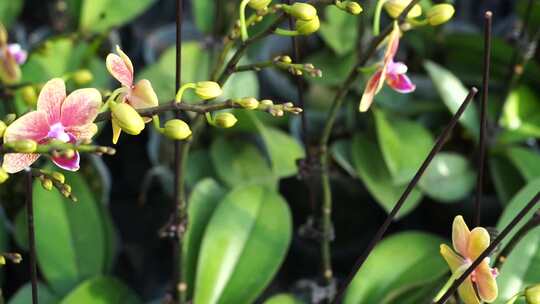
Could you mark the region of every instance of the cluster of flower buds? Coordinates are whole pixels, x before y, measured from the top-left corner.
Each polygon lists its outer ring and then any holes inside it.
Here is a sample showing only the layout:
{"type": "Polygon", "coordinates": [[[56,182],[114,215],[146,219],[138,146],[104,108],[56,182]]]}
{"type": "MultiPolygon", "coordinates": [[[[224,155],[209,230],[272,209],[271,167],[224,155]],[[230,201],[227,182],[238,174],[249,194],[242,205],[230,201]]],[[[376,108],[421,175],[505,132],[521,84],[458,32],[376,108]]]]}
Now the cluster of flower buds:
{"type": "Polygon", "coordinates": [[[279,28],[275,30],[276,34],[288,36],[304,35],[308,35],[313,33],[317,31],[320,27],[320,21],[315,7],[309,4],[297,2],[291,5],[284,4],[276,5],[276,8],[283,10],[287,14],[293,17],[296,21],[294,30],[287,30],[279,28]]]}
{"type": "Polygon", "coordinates": [[[359,15],[363,10],[363,9],[360,4],[354,1],[341,1],[337,0],[335,3],[336,7],[352,15],[359,15]]]}
{"type": "Polygon", "coordinates": [[[288,56],[278,56],[273,59],[274,64],[278,67],[286,70],[293,75],[300,76],[306,74],[312,77],[322,77],[322,71],[316,68],[313,64],[309,63],[303,64],[298,64],[292,63],[292,59],[288,56]]]}
{"type": "Polygon", "coordinates": [[[68,184],[65,183],[65,177],[62,173],[54,171],[40,170],[33,170],[33,174],[37,177],[41,184],[44,189],[50,191],[55,188],[65,197],[73,201],[73,202],[77,202],[77,198],[73,195],[72,191],[72,187],[68,184]]]}
{"type": "Polygon", "coordinates": [[[3,253],[1,254],[0,255],[0,266],[2,266],[4,265],[9,261],[14,264],[19,264],[21,263],[23,259],[20,253],[3,253]]]}
{"type": "MultiPolygon", "coordinates": [[[[455,12],[454,8],[451,4],[444,3],[438,4],[431,6],[426,13],[426,19],[420,22],[411,20],[413,24],[429,24],[435,26],[443,24],[449,21],[453,16],[455,12]]],[[[398,18],[406,7],[409,5],[412,0],[388,0],[384,3],[384,7],[387,13],[393,18],[398,18]]],[[[413,19],[421,16],[423,12],[422,13],[422,8],[419,4],[415,4],[412,8],[407,15],[407,19],[413,19]]]]}
{"type": "Polygon", "coordinates": [[[2,82],[9,85],[14,84],[20,81],[21,75],[20,65],[26,61],[27,57],[27,52],[18,44],[8,44],[8,35],[6,30],[4,26],[0,23],[0,82],[2,82]]]}
{"type": "Polygon", "coordinates": [[[303,110],[299,107],[295,107],[293,103],[289,102],[281,104],[274,104],[273,101],[269,100],[264,100],[260,101],[259,109],[263,111],[269,112],[272,116],[276,117],[280,117],[284,115],[286,113],[296,114],[300,114],[303,110]]]}

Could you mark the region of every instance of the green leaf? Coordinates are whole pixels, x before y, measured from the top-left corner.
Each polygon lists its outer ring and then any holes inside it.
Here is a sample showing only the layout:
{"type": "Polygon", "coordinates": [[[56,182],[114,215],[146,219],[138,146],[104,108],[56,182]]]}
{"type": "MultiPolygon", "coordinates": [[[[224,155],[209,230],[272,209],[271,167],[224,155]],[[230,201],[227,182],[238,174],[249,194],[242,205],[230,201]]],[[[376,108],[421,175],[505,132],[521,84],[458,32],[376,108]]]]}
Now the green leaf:
{"type": "Polygon", "coordinates": [[[358,32],[356,29],[358,22],[358,17],[349,14],[339,9],[335,6],[331,5],[325,9],[325,13],[326,19],[321,24],[319,32],[322,38],[339,57],[353,51],[356,45],[358,32]]]}
{"type": "Polygon", "coordinates": [[[242,185],[248,183],[258,183],[275,184],[276,179],[270,168],[266,159],[262,156],[260,151],[253,145],[247,142],[242,140],[223,137],[218,137],[212,144],[210,150],[211,158],[219,178],[226,184],[231,187],[242,185]]]}
{"type": "MultiPolygon", "coordinates": [[[[393,182],[389,172],[382,158],[382,154],[375,143],[372,142],[362,135],[358,135],[353,138],[351,152],[353,164],[359,177],[364,183],[366,187],[380,205],[388,212],[392,209],[404,191],[407,186],[396,186],[393,182]]],[[[398,213],[396,218],[400,218],[411,212],[421,201],[422,195],[418,190],[413,189],[404,205],[398,213]]]]}
{"type": "MultiPolygon", "coordinates": [[[[468,91],[458,78],[445,68],[431,61],[425,61],[424,66],[433,82],[443,101],[452,114],[455,114],[465,99],[468,93],[468,91]]],[[[475,103],[470,103],[460,119],[461,124],[477,139],[479,136],[479,120],[478,113],[475,103]]]]}
{"type": "MultiPolygon", "coordinates": [[[[31,284],[27,283],[20,288],[10,299],[7,304],[25,304],[32,303],[32,295],[31,284]]],[[[38,282],[38,300],[40,304],[54,304],[59,303],[59,298],[55,295],[52,292],[44,283],[38,282]]]]}
{"type": "Polygon", "coordinates": [[[96,33],[105,32],[109,30],[113,27],[118,27],[128,22],[141,14],[153,4],[155,0],[139,0],[135,1],[129,0],[84,0],[81,10],[80,23],[80,27],[82,31],[96,33]]]}
{"type": "Polygon", "coordinates": [[[323,71],[323,77],[308,77],[307,80],[313,83],[328,85],[337,85],[341,84],[348,74],[355,61],[354,53],[346,54],[342,56],[337,56],[327,49],[325,49],[315,53],[307,58],[306,62],[311,63],[321,70],[323,71]]]}
{"type": "Polygon", "coordinates": [[[209,151],[206,149],[191,150],[188,156],[188,160],[186,170],[186,184],[188,187],[192,187],[205,178],[215,178],[216,174],[213,167],[209,151]]]}
{"type": "Polygon", "coordinates": [[[10,0],[8,1],[0,1],[0,23],[4,24],[8,28],[18,17],[23,7],[24,0],[10,0]]]}
{"type": "Polygon", "coordinates": [[[420,124],[415,122],[386,116],[388,115],[379,110],[375,110],[375,119],[379,146],[382,152],[383,157],[395,184],[400,185],[408,183],[412,178],[433,147],[433,138],[429,131],[420,124]]]}
{"type": "Polygon", "coordinates": [[[521,147],[511,147],[506,150],[506,154],[509,159],[522,175],[526,181],[530,181],[540,177],[540,156],[537,151],[521,147]]]}
{"type": "Polygon", "coordinates": [[[85,281],[79,285],[64,298],[59,304],[77,304],[86,303],[99,304],[122,303],[137,304],[142,302],[132,290],[119,280],[111,277],[96,277],[85,281]]]}
{"type": "Polygon", "coordinates": [[[439,152],[434,158],[419,182],[419,186],[421,190],[433,199],[444,202],[454,202],[465,198],[471,191],[475,184],[475,173],[471,168],[467,160],[462,156],[456,153],[451,153],[439,152]]]}
{"type": "Polygon", "coordinates": [[[80,200],[77,204],[65,199],[57,190],[49,191],[42,189],[39,181],[35,181],[33,189],[35,201],[34,206],[36,234],[36,245],[38,262],[42,273],[54,291],[60,294],[64,294],[70,290],[77,284],[86,279],[104,273],[108,259],[108,240],[104,216],[108,215],[100,210],[82,176],[74,173],[66,173],[66,182],[72,186],[72,190],[80,200]]]}
{"type": "MultiPolygon", "coordinates": [[[[518,244],[507,258],[497,279],[499,288],[499,300],[494,303],[504,303],[504,300],[523,290],[527,286],[540,282],[540,229],[537,228],[528,233],[518,244]]],[[[497,225],[500,232],[517,214],[538,192],[540,188],[540,178],[530,182],[515,195],[504,211],[497,225]]],[[[501,249],[533,214],[539,208],[533,208],[522,223],[518,224],[501,245],[501,249]]]]}
{"type": "Polygon", "coordinates": [[[503,113],[499,122],[501,126],[525,138],[530,137],[540,137],[540,101],[536,95],[531,90],[523,86],[516,90],[512,91],[504,104],[503,113]]]}
{"type": "Polygon", "coordinates": [[[226,194],[226,190],[215,181],[208,178],[200,181],[193,189],[189,199],[188,210],[189,218],[187,230],[183,240],[184,245],[182,248],[184,252],[183,259],[183,266],[186,272],[186,280],[188,284],[189,290],[188,294],[192,294],[195,277],[197,262],[200,248],[204,232],[212,215],[218,204],[226,194]]]}
{"type": "Polygon", "coordinates": [[[192,7],[193,15],[195,20],[195,24],[199,30],[206,33],[210,33],[212,31],[213,25],[215,21],[215,14],[216,4],[215,0],[200,0],[192,2],[192,7]]]}
{"type": "Polygon", "coordinates": [[[284,294],[278,294],[266,300],[263,304],[300,304],[304,303],[304,302],[298,299],[298,298],[291,294],[287,294],[283,293],[284,294]]]}
{"type": "Polygon", "coordinates": [[[520,173],[505,157],[494,155],[489,158],[490,171],[494,186],[500,201],[503,206],[506,206],[510,200],[520,189],[524,185],[524,181],[520,173]]]}
{"type": "Polygon", "coordinates": [[[333,143],[330,150],[332,155],[334,159],[347,173],[353,177],[357,177],[357,174],[353,164],[352,165],[351,148],[351,142],[348,140],[338,140],[333,143]]]}
{"type": "Polygon", "coordinates": [[[345,294],[344,304],[361,304],[386,303],[397,298],[406,291],[419,288],[436,280],[446,273],[448,269],[443,259],[439,253],[439,246],[445,241],[436,236],[421,232],[403,232],[391,236],[383,240],[373,251],[363,266],[356,274],[345,294]]]}
{"type": "Polygon", "coordinates": [[[291,215],[288,206],[282,197],[275,192],[262,186],[254,185],[236,189],[229,193],[220,204],[211,219],[204,235],[199,258],[195,288],[194,303],[202,304],[215,303],[252,303],[268,284],[277,271],[284,258],[291,239],[292,229],[291,215]]]}

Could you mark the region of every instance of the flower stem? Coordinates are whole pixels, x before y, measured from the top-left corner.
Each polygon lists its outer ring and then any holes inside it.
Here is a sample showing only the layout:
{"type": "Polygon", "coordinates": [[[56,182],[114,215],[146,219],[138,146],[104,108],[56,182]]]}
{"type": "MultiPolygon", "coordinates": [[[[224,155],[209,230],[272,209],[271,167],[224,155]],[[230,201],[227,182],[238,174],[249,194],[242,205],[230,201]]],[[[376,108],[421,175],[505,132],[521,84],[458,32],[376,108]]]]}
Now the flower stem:
{"type": "Polygon", "coordinates": [[[38,302],[37,272],[36,257],[35,233],[34,224],[33,201],[33,180],[32,171],[28,169],[25,173],[26,181],[26,207],[27,215],[28,237],[30,257],[30,274],[31,278],[32,300],[32,304],[37,304],[38,302]]]}
{"type": "Polygon", "coordinates": [[[241,37],[242,41],[246,41],[248,38],[247,27],[245,17],[245,12],[247,4],[251,1],[249,0],[242,0],[239,7],[239,17],[240,21],[241,37]]]}
{"type": "Polygon", "coordinates": [[[375,36],[379,35],[380,31],[380,18],[382,11],[383,6],[386,1],[387,0],[377,0],[377,2],[374,13],[373,22],[373,35],[375,36]]]}

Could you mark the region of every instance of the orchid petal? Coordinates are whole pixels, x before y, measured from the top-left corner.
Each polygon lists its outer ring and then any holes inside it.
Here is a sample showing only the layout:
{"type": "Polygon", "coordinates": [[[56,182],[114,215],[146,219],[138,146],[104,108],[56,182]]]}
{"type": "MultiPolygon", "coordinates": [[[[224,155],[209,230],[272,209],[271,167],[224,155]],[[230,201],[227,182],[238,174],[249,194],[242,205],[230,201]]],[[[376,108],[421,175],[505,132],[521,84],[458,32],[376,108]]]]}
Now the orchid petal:
{"type": "Polygon", "coordinates": [[[478,290],[479,297],[484,301],[490,303],[496,299],[498,295],[498,289],[496,281],[492,273],[492,270],[489,265],[486,259],[475,269],[476,277],[476,283],[478,290]]]}
{"type": "Polygon", "coordinates": [[[4,142],[9,142],[24,139],[30,139],[39,142],[45,138],[46,138],[50,127],[48,122],[47,113],[40,111],[32,111],[20,117],[7,127],[4,134],[4,142]]]}
{"type": "Polygon", "coordinates": [[[118,125],[114,119],[112,121],[112,125],[113,135],[112,140],[113,144],[116,144],[118,141],[119,137],[121,133],[121,129],[118,125]]]}
{"type": "Polygon", "coordinates": [[[469,239],[467,250],[467,257],[472,260],[476,259],[490,244],[490,236],[488,232],[485,228],[477,227],[472,230],[470,234],[469,239]]]}
{"type": "Polygon", "coordinates": [[[443,257],[447,263],[452,272],[454,272],[454,271],[465,263],[464,259],[454,252],[451,248],[444,244],[440,244],[440,253],[443,257]]]}
{"type": "Polygon", "coordinates": [[[11,174],[16,173],[28,167],[34,163],[38,159],[40,155],[39,154],[17,153],[9,153],[4,155],[4,159],[3,162],[2,167],[6,172],[11,174]]]}
{"type": "Polygon", "coordinates": [[[12,84],[16,83],[20,80],[21,76],[21,71],[19,66],[17,63],[16,58],[12,55],[7,47],[0,47],[0,80],[7,84],[12,84]]]}
{"type": "Polygon", "coordinates": [[[453,246],[460,255],[464,257],[468,257],[467,254],[470,232],[462,216],[456,216],[453,222],[452,238],[453,246]]]}
{"type": "Polygon", "coordinates": [[[67,158],[62,156],[58,157],[52,157],[52,161],[59,167],[66,170],[72,171],[76,171],[79,169],[80,165],[80,157],[79,152],[75,151],[75,155],[71,158],[67,158]]]}
{"type": "Polygon", "coordinates": [[[112,53],[107,56],[106,61],[106,65],[107,69],[113,77],[117,79],[122,85],[129,87],[133,86],[133,80],[134,76],[133,67],[131,62],[127,56],[118,48],[117,51],[120,51],[120,56],[112,53]]]}
{"type": "Polygon", "coordinates": [[[387,74],[403,74],[407,73],[408,69],[407,65],[402,62],[398,62],[390,61],[387,65],[387,74]]]}
{"type": "Polygon", "coordinates": [[[374,96],[379,92],[382,87],[384,83],[384,70],[379,70],[370,78],[367,84],[361,99],[359,109],[360,112],[366,112],[369,108],[374,100],[374,96]]]}
{"type": "Polygon", "coordinates": [[[458,288],[458,293],[461,299],[464,303],[465,304],[479,304],[481,303],[477,296],[470,276],[465,279],[465,280],[458,288]]]}
{"type": "Polygon", "coordinates": [[[99,112],[102,102],[102,98],[100,93],[98,90],[91,88],[81,89],[72,92],[65,100],[61,109],[61,122],[66,127],[87,125],[93,122],[99,112]]]}
{"type": "Polygon", "coordinates": [[[68,133],[73,135],[76,139],[78,141],[90,140],[93,136],[97,133],[98,129],[97,125],[93,123],[90,123],[85,125],[79,126],[74,126],[66,127],[65,131],[68,133]]]}
{"type": "Polygon", "coordinates": [[[54,78],[46,83],[42,89],[39,95],[37,103],[37,110],[47,113],[50,125],[60,121],[61,115],[61,110],[62,104],[66,97],[66,91],[65,84],[63,80],[59,78],[54,78]]]}
{"type": "Polygon", "coordinates": [[[136,84],[132,90],[130,95],[127,97],[127,101],[133,108],[137,109],[141,109],[145,108],[154,107],[158,105],[158,98],[150,82],[150,81],[143,79],[136,84]]]}
{"type": "Polygon", "coordinates": [[[387,83],[391,88],[400,93],[406,94],[415,91],[416,87],[412,82],[408,76],[403,74],[387,74],[387,83]]]}
{"type": "Polygon", "coordinates": [[[388,41],[387,39],[388,42],[384,58],[384,65],[386,66],[392,61],[396,54],[398,50],[399,46],[399,41],[401,33],[401,31],[397,22],[394,22],[392,31],[389,36],[388,41]]]}

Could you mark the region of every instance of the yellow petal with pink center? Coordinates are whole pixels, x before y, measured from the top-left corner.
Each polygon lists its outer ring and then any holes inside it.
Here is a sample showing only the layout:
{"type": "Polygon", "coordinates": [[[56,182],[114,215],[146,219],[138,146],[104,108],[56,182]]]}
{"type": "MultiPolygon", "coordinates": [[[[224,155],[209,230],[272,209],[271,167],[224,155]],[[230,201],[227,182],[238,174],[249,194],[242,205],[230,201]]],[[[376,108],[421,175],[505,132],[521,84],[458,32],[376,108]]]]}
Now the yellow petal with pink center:
{"type": "Polygon", "coordinates": [[[476,259],[490,244],[490,237],[488,231],[484,228],[480,227],[476,227],[470,233],[466,257],[472,260],[476,259]]]}
{"type": "Polygon", "coordinates": [[[462,216],[456,216],[453,222],[452,233],[452,240],[454,249],[463,257],[467,257],[467,250],[469,242],[470,231],[464,220],[462,216]]]}
{"type": "Polygon", "coordinates": [[[498,289],[496,281],[491,268],[489,267],[488,260],[486,259],[475,269],[476,275],[476,283],[479,295],[482,300],[488,303],[490,303],[496,300],[498,295],[498,289]]]}

